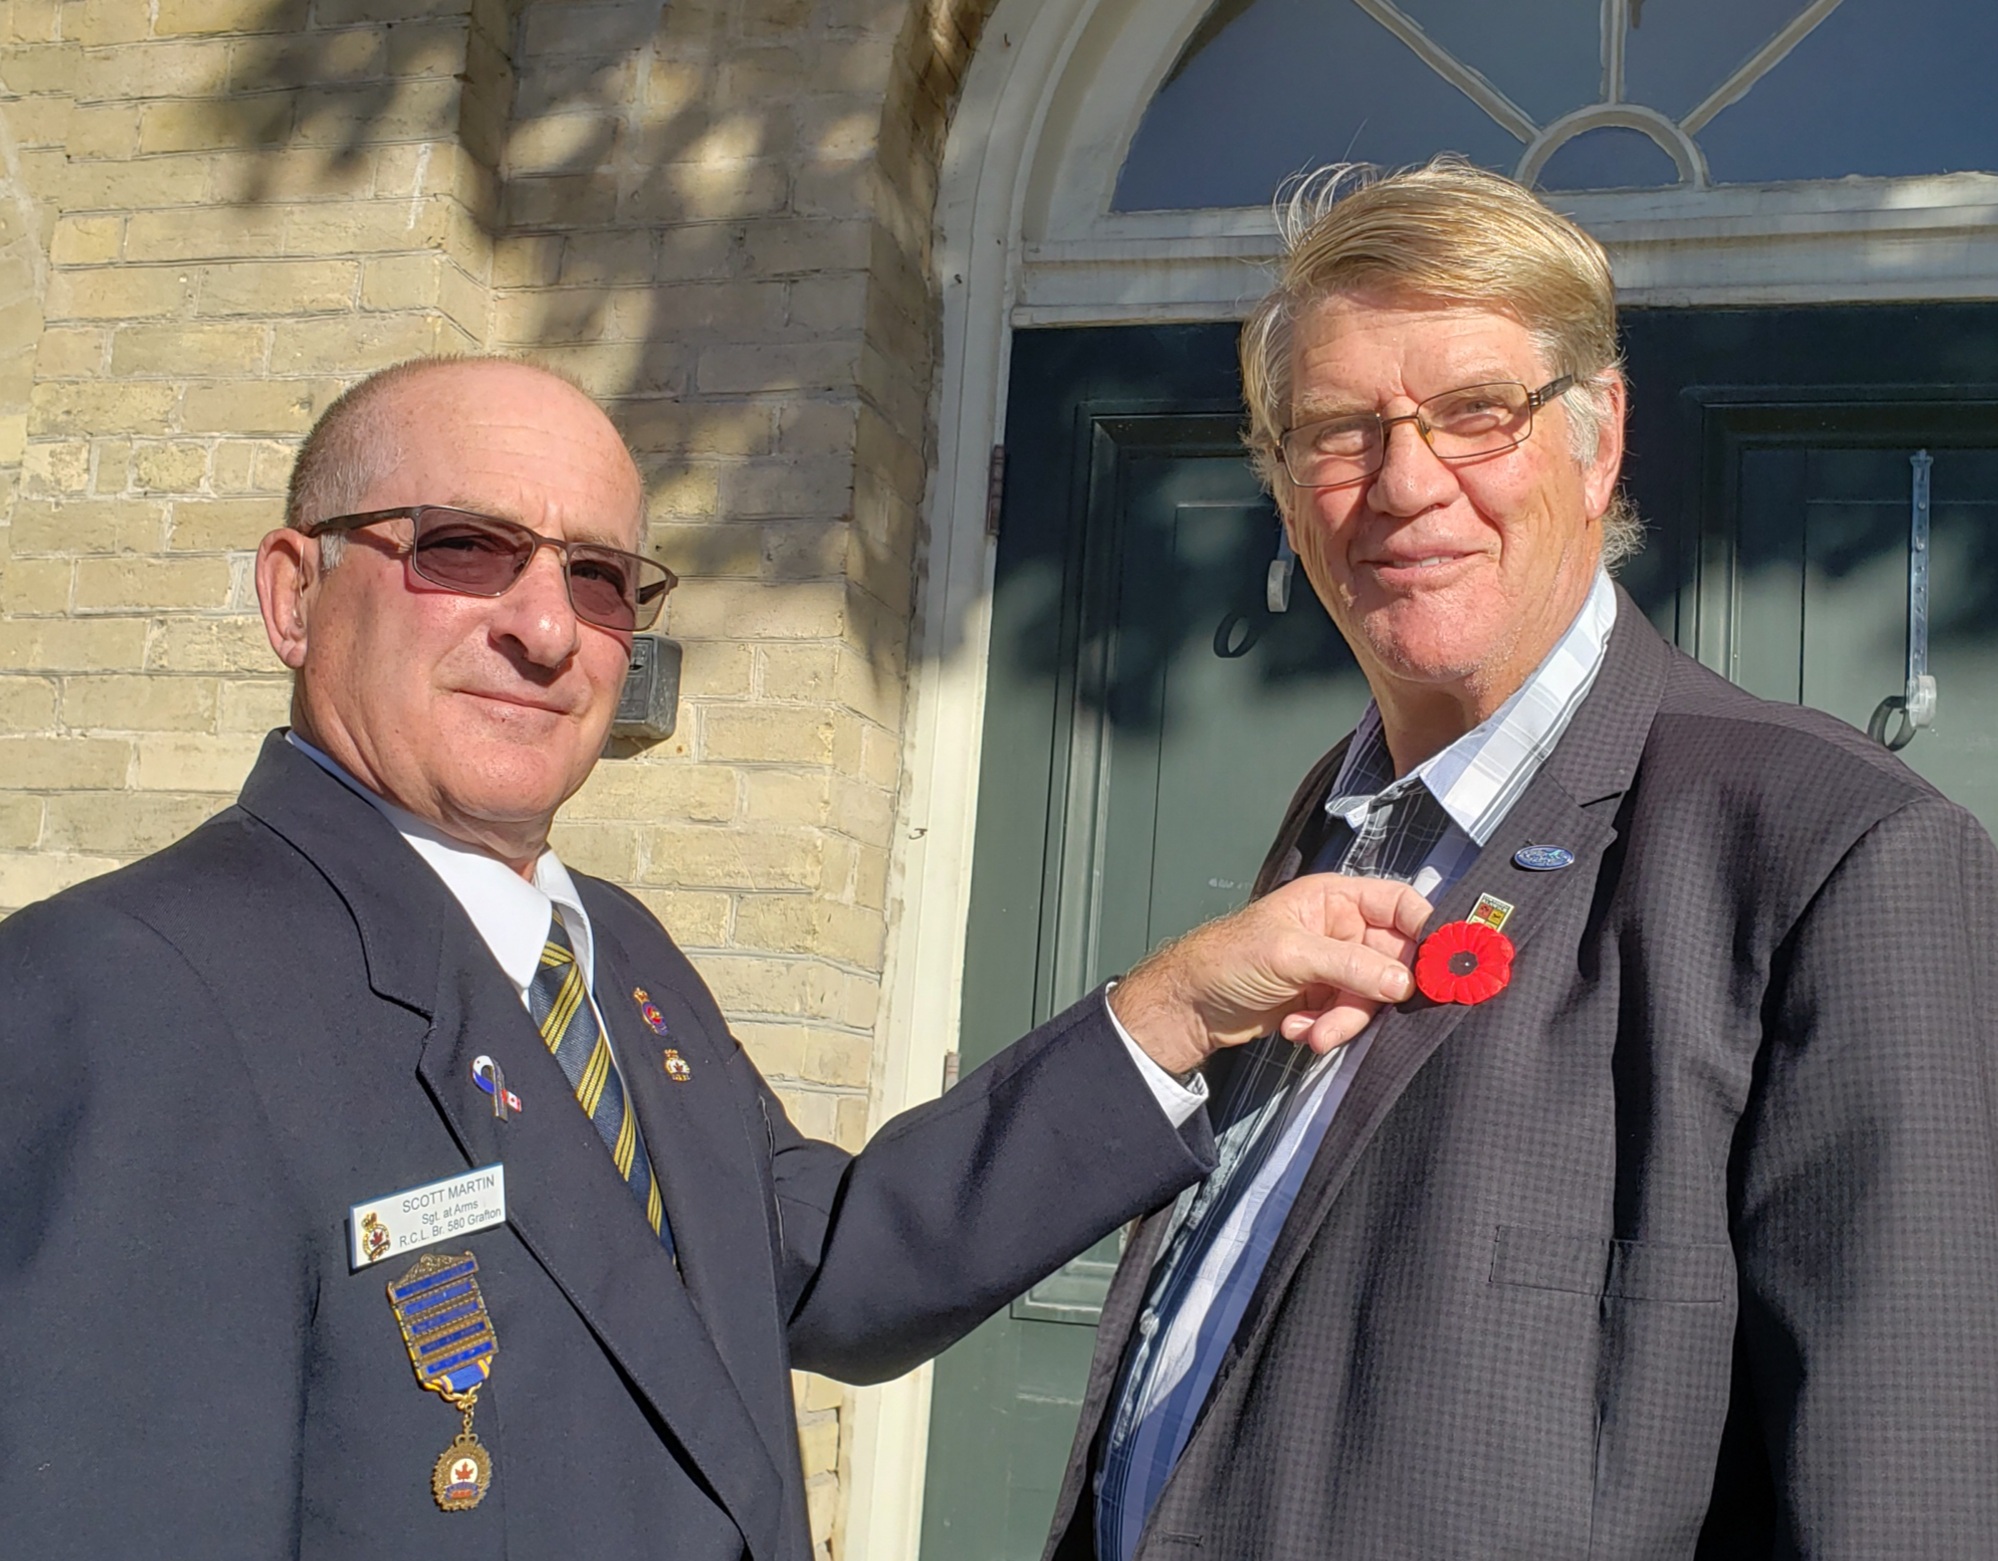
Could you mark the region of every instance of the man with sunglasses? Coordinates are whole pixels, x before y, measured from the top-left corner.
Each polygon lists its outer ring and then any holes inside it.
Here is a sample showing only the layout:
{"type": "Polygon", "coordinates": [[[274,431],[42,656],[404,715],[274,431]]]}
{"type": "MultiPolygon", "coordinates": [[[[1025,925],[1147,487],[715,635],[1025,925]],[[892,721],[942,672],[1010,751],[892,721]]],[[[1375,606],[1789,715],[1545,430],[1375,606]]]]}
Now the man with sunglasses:
{"type": "Polygon", "coordinates": [[[1315,1047],[1339,1043],[1410,983],[1402,958],[1427,906],[1400,885],[1322,882],[1207,927],[1116,989],[1120,1025],[1097,993],[850,1156],[795,1131],[684,956],[630,894],[566,868],[546,844],[552,816],[598,762],[636,631],[655,622],[674,577],[643,553],[641,480],[610,422],[568,382],[517,362],[418,361],[365,380],[330,410],[299,453],[286,520],[257,553],[257,590],[272,647],[296,676],[290,729],[272,734],[236,805],[167,851],[18,914],[0,932],[0,1550],[25,1557],[468,1557],[803,1561],[812,1554],[788,1368],[873,1380],[911,1367],[1089,1243],[1194,1179],[1212,1160],[1199,1093],[1174,1077],[1279,1022],[1315,1047]]]}
{"type": "Polygon", "coordinates": [[[1977,823],[1859,733],[1815,712],[1753,700],[1669,647],[1607,573],[1636,540],[1617,493],[1624,404],[1610,266],[1596,242],[1508,180],[1447,160],[1367,183],[1334,169],[1299,190],[1277,288],[1249,317],[1240,342],[1252,448],[1307,576],[1369,680],[1373,705],[1302,783],[1256,889],[1335,870],[1409,882],[1437,905],[1416,966],[1421,995],[1323,1058],[1271,1042],[1218,1056],[1210,1068],[1218,1171],[1140,1226],[1114,1280],[1048,1554],[1057,1561],[1324,1561],[1328,1558],[1988,1557],[1998,1552],[1998,984],[1998,855],[1977,823]]]}

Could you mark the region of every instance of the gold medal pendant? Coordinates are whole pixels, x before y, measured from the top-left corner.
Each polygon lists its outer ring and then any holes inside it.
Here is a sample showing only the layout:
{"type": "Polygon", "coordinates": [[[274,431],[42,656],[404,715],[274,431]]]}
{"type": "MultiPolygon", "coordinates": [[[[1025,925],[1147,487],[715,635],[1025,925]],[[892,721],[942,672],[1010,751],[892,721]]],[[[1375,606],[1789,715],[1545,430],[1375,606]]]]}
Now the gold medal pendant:
{"type": "Polygon", "coordinates": [[[465,1427],[438,1459],[433,1469],[432,1486],[437,1505],[444,1511],[464,1511],[476,1507],[487,1493],[492,1477],[492,1463],[489,1453],[470,1431],[470,1413],[468,1409],[465,1427]]]}

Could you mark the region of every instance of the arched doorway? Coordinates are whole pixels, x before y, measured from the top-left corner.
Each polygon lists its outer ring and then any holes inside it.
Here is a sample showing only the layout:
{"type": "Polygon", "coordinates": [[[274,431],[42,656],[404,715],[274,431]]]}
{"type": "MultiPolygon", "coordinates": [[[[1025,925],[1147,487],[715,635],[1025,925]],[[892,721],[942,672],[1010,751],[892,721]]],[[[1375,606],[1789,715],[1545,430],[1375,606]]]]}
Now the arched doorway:
{"type": "MultiPolygon", "coordinates": [[[[1976,617],[1992,559],[1980,492],[1998,424],[1976,366],[1998,342],[1985,309],[1927,304],[1998,297],[1998,183],[1974,158],[1998,140],[1960,65],[1992,24],[1965,3],[1811,0],[1696,5],[1704,31],[1639,0],[1544,0],[1501,36],[1472,0],[1002,0],[984,32],[952,134],[939,206],[945,342],[908,816],[922,833],[902,857],[907,902],[924,908],[897,943],[885,1111],[932,1092],[952,1050],[971,1062],[1179,916],[1223,907],[1153,888],[1177,873],[1115,811],[1148,808],[1152,838],[1204,781],[1165,716],[1118,725],[1114,675],[1088,684],[1085,652],[1145,628],[1116,618],[1117,584],[1152,547],[1169,547],[1187,579],[1210,567],[1261,568],[1248,543],[1268,521],[1229,452],[1232,324],[1257,294],[1274,233],[1265,202],[1275,175],[1354,152],[1399,162],[1447,147],[1536,178],[1613,249],[1639,371],[1637,477],[1658,535],[1639,569],[1646,604],[1687,648],[1772,696],[1864,703],[1899,685],[1911,450],[1956,468],[1947,523],[1966,595],[1949,612],[1976,617]],[[1316,120],[1287,115],[1344,49],[1386,96],[1316,120]],[[1870,101],[1863,136],[1790,133],[1858,70],[1870,101]],[[1149,791],[1119,792],[1118,742],[1143,737],[1125,770],[1157,775],[1149,791]],[[1144,915],[1088,894],[1103,883],[1145,886],[1144,915]],[[1003,500],[994,505],[995,445],[1008,448],[1003,500]]],[[[1088,1350],[1090,1296],[1107,1251],[1024,1298],[938,1366],[867,1401],[856,1447],[856,1554],[970,1560],[1033,1555],[1088,1350]],[[926,1468],[927,1509],[919,1515],[909,1471],[926,1468]]],[[[1246,635],[1179,634],[1155,671],[1209,707],[1249,708],[1228,677],[1301,650],[1308,599],[1244,655],[1246,635]]],[[[1271,720],[1315,697],[1304,740],[1336,738],[1351,681],[1328,659],[1309,677],[1256,678],[1271,720]]],[[[1951,724],[1962,763],[1998,726],[1966,692],[1993,667],[1981,632],[1959,635],[1951,724]]],[[[1214,870],[1206,887],[1225,900],[1242,876],[1214,870]]],[[[1908,757],[1943,752],[1925,733],[1908,757]]]]}

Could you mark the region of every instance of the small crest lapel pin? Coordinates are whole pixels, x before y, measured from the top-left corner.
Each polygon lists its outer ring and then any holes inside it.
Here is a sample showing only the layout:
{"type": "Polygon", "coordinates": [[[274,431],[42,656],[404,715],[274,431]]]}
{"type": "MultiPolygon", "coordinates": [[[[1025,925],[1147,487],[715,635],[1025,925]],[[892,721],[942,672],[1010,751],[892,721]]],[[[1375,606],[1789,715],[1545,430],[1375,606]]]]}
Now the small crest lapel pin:
{"type": "Polygon", "coordinates": [[[646,989],[641,986],[633,988],[633,997],[638,1006],[642,1018],[655,1033],[665,1035],[669,1033],[666,1021],[659,1008],[652,1001],[646,989]]]}
{"type": "MultiPolygon", "coordinates": [[[[641,986],[633,988],[633,996],[642,1017],[657,1035],[670,1036],[670,1029],[660,1009],[651,999],[646,989],[641,986]]],[[[663,1052],[662,1066],[666,1075],[674,1084],[684,1084],[692,1078],[692,1069],[677,1049],[669,1048],[663,1052]]]]}

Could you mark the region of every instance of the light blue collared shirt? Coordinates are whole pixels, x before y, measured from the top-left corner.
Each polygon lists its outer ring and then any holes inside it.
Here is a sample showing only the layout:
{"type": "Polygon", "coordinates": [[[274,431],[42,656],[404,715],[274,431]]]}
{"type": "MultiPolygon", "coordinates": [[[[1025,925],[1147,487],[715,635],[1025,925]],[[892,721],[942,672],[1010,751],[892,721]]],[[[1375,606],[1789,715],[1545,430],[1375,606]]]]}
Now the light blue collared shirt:
{"type": "MultiPolygon", "coordinates": [[[[1096,1480],[1096,1548],[1100,1561],[1129,1561],[1181,1453],[1324,1135],[1371,1044],[1372,1030],[1321,1057],[1279,1041],[1265,1040],[1239,1070],[1218,1112],[1218,1167],[1204,1182],[1181,1195],[1151,1274],[1144,1308],[1126,1351],[1096,1480]]],[[[1600,570],[1578,616],[1526,683],[1486,721],[1397,780],[1376,706],[1368,706],[1325,804],[1338,828],[1310,869],[1400,878],[1431,900],[1459,880],[1560,739],[1600,670],[1617,609],[1614,586],[1600,570]]]]}

